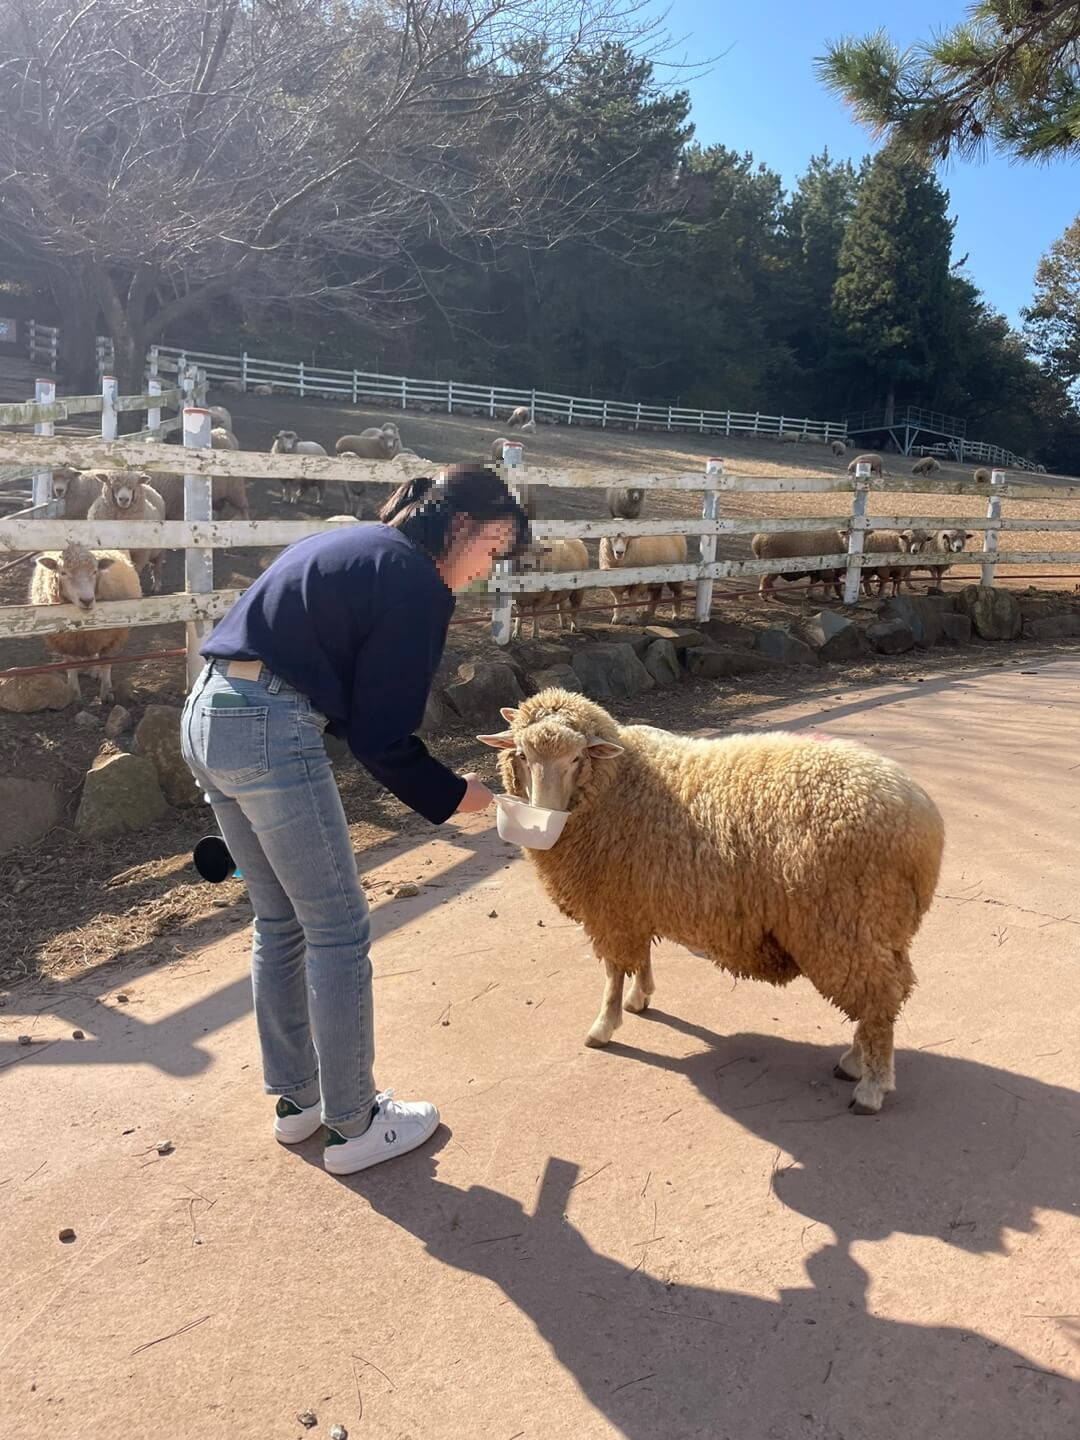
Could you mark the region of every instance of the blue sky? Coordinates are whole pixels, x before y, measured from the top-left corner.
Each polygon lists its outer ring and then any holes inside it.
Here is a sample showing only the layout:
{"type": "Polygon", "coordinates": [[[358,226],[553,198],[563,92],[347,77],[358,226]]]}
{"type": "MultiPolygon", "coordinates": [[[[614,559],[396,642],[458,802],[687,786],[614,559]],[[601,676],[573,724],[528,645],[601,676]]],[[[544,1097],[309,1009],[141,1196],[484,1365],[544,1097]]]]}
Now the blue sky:
{"type": "MultiPolygon", "coordinates": [[[[718,56],[708,76],[689,82],[697,140],[751,152],[781,174],[789,188],[811,155],[827,146],[832,155],[857,160],[874,147],[868,133],[850,119],[845,106],[817,83],[812,64],[827,40],[884,29],[901,44],[909,44],[961,18],[966,7],[957,0],[905,0],[903,6],[881,0],[745,0],[741,5],[717,0],[669,0],[666,25],[674,38],[685,42],[671,51],[693,60],[718,56]]],[[[1018,324],[1020,308],[1030,301],[1034,272],[1041,255],[1080,210],[1080,171],[1076,164],[1019,165],[992,156],[981,162],[954,163],[938,172],[950,196],[950,214],[957,217],[953,258],[969,253],[967,272],[994,306],[1018,324]]]]}

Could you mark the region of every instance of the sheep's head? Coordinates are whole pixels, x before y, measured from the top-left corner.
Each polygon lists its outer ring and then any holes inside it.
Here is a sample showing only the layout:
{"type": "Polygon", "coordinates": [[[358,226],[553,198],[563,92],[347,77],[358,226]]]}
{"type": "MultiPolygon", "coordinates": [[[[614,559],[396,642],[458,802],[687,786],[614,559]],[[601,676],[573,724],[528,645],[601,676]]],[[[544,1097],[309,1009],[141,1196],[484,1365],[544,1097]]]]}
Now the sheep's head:
{"type": "Polygon", "coordinates": [[[562,811],[572,810],[589,780],[594,764],[619,757],[624,748],[611,737],[618,732],[610,716],[581,697],[561,690],[546,690],[528,700],[518,709],[503,708],[501,713],[511,727],[504,732],[476,737],[484,743],[504,752],[511,769],[501,766],[504,782],[513,777],[512,791],[537,807],[562,811]]]}
{"type": "Polygon", "coordinates": [[[274,442],[280,453],[290,453],[294,450],[299,438],[297,432],[289,430],[279,430],[276,435],[274,442]]]}
{"type": "Polygon", "coordinates": [[[610,544],[611,552],[616,561],[621,562],[625,557],[629,543],[629,537],[621,534],[610,538],[610,544]]]}
{"type": "Polygon", "coordinates": [[[959,529],[940,531],[940,540],[943,549],[951,553],[959,553],[963,551],[967,540],[973,538],[972,534],[959,529]]]}
{"type": "Polygon", "coordinates": [[[134,470],[110,472],[99,477],[102,488],[102,495],[107,499],[111,497],[113,505],[120,510],[128,509],[136,502],[144,484],[149,484],[150,478],[148,473],[134,470]]]}
{"type": "Polygon", "coordinates": [[[61,601],[75,605],[84,612],[90,612],[95,608],[98,574],[113,564],[111,557],[96,555],[81,545],[73,544],[68,546],[59,555],[47,554],[39,556],[37,564],[57,575],[61,601]]]}
{"type": "Polygon", "coordinates": [[[81,472],[74,467],[65,465],[60,467],[53,471],[52,480],[52,491],[54,499],[62,502],[65,501],[71,484],[75,481],[81,472]]]}

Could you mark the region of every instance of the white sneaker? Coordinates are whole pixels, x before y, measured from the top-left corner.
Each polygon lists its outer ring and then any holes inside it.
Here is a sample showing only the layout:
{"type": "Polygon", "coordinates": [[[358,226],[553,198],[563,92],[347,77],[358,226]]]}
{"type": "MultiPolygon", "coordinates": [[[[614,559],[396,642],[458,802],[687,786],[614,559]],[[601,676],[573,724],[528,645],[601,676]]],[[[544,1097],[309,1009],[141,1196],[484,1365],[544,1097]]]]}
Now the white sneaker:
{"type": "Polygon", "coordinates": [[[274,1132],[276,1140],[285,1145],[297,1144],[313,1136],[322,1124],[321,1111],[321,1102],[306,1108],[299,1107],[287,1097],[282,1096],[278,1099],[275,1110],[274,1132]]]}
{"type": "Polygon", "coordinates": [[[376,1096],[378,1110],[367,1131],[355,1138],[344,1137],[330,1127],[324,1151],[324,1166],[329,1173],[340,1175],[352,1174],[415,1149],[431,1136],[439,1124],[439,1113],[434,1105],[425,1101],[406,1103],[394,1101],[392,1089],[376,1096]]]}

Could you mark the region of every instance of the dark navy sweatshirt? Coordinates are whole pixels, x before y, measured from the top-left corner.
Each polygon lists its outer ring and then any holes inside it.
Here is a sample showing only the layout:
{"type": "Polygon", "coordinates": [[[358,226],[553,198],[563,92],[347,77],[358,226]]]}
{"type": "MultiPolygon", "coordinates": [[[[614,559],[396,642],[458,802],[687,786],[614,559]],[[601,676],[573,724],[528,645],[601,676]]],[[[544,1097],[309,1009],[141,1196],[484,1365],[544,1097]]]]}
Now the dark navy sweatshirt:
{"type": "Polygon", "coordinates": [[[431,756],[416,734],[442,654],[455,601],[430,556],[395,529],[381,524],[364,524],[305,538],[286,549],[237,601],[200,649],[206,658],[259,660],[328,717],[330,733],[344,739],[364,767],[400,800],[433,823],[441,823],[457,810],[467,783],[431,756]]]}

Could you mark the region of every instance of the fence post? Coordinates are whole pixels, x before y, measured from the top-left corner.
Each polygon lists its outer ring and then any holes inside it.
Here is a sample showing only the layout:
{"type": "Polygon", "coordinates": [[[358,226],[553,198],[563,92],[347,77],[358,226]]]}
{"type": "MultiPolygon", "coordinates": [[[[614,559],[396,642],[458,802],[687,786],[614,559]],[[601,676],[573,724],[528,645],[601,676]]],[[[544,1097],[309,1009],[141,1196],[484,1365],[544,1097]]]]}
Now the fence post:
{"type": "MultiPolygon", "coordinates": [[[[697,582],[695,619],[702,623],[710,617],[713,587],[713,578],[704,576],[697,582]]],[[[710,565],[715,561],[717,542],[716,533],[701,535],[699,542],[699,553],[702,566],[710,565]]],[[[712,488],[705,491],[702,514],[703,521],[716,521],[718,507],[718,492],[712,488]]],[[[723,474],[723,459],[719,457],[710,457],[706,460],[705,471],[706,477],[715,477],[723,474]]]]}
{"type": "MultiPolygon", "coordinates": [[[[42,518],[54,516],[56,512],[52,491],[52,469],[34,471],[32,483],[32,503],[35,508],[35,518],[42,518]]],[[[39,379],[35,383],[35,402],[41,404],[53,404],[56,398],[56,386],[54,381],[39,379]]],[[[54,436],[54,423],[50,421],[42,421],[34,424],[34,436],[50,437],[54,436]]]]}
{"type": "Polygon", "coordinates": [[[59,342],[59,327],[52,327],[50,332],[49,341],[49,356],[50,368],[54,373],[57,369],[58,364],[59,342]]]}
{"type": "Polygon", "coordinates": [[[639,429],[640,425],[642,406],[641,402],[637,402],[635,424],[635,430],[639,429]]]}
{"type": "Polygon", "coordinates": [[[672,408],[670,405],[668,409],[667,430],[670,432],[672,428],[672,408]]]}
{"type": "MultiPolygon", "coordinates": [[[[197,521],[209,522],[212,518],[212,479],[210,475],[184,473],[184,520],[189,523],[197,521]]],[[[191,595],[206,595],[213,591],[213,551],[205,548],[186,548],[185,553],[185,590],[191,595]]],[[[210,412],[202,407],[186,406],[183,411],[183,443],[186,448],[209,449],[211,422],[210,412]]],[[[187,675],[189,687],[195,682],[202,664],[198,650],[210,627],[210,621],[192,620],[186,623],[187,675]]]]}
{"type": "Polygon", "coordinates": [[[402,376],[400,386],[401,395],[400,398],[400,407],[403,412],[407,409],[407,379],[402,376]]]}
{"type": "Polygon", "coordinates": [[[536,414],[536,393],[535,389],[531,392],[530,413],[530,417],[535,424],[536,414]]]}
{"type": "Polygon", "coordinates": [[[869,489],[866,483],[870,474],[870,464],[863,463],[856,466],[856,484],[852,500],[847,552],[849,561],[845,574],[843,602],[848,605],[855,605],[859,598],[862,574],[861,566],[851,564],[852,557],[863,555],[866,521],[866,512],[869,489]]]}
{"type": "Polygon", "coordinates": [[[110,375],[103,375],[101,383],[102,387],[101,436],[103,440],[110,441],[116,440],[118,427],[117,407],[118,390],[116,378],[110,375]]]}
{"type": "MultiPolygon", "coordinates": [[[[997,561],[998,539],[998,532],[989,530],[984,533],[983,551],[984,557],[981,565],[980,584],[987,587],[993,586],[997,561]]],[[[1001,514],[1001,496],[992,494],[987,501],[986,520],[1000,522],[1001,514]]],[[[990,486],[1002,486],[1005,482],[1005,472],[998,470],[992,470],[990,486]]]]}
{"type": "Polygon", "coordinates": [[[305,385],[304,364],[301,360],[298,364],[298,377],[299,397],[304,399],[305,393],[305,385]]]}
{"type": "Polygon", "coordinates": [[[206,371],[196,366],[194,370],[194,377],[193,392],[195,405],[201,407],[206,406],[208,384],[206,371]]]}
{"type": "Polygon", "coordinates": [[[352,402],[354,406],[358,404],[358,372],[355,368],[352,373],[352,402]]]}
{"type": "Polygon", "coordinates": [[[247,375],[248,369],[248,353],[245,349],[241,355],[241,369],[240,380],[242,393],[246,393],[248,381],[247,375]]]}
{"type": "Polygon", "coordinates": [[[30,319],[27,325],[27,356],[32,361],[36,360],[36,320],[30,319]]]}
{"type": "Polygon", "coordinates": [[[608,402],[606,399],[603,403],[602,416],[602,428],[606,428],[608,417],[608,402]]]}
{"type": "Polygon", "coordinates": [[[570,396],[567,414],[567,425],[570,426],[573,424],[574,403],[574,398],[570,396]]]}
{"type": "Polygon", "coordinates": [[[447,382],[447,409],[449,414],[453,414],[453,384],[452,380],[447,382]]]}
{"type": "MultiPolygon", "coordinates": [[[[495,588],[495,600],[492,612],[492,637],[499,646],[507,646],[511,638],[513,599],[512,592],[498,590],[499,575],[509,575],[509,562],[501,562],[496,565],[494,578],[495,588]]],[[[521,497],[521,488],[516,479],[516,471],[522,466],[523,448],[521,442],[507,442],[503,448],[503,464],[507,485],[516,496],[521,497]]]]}
{"type": "MultiPolygon", "coordinates": [[[[153,432],[157,430],[161,423],[161,411],[160,406],[152,406],[147,409],[147,428],[153,432]]],[[[147,393],[151,396],[160,395],[162,387],[158,379],[150,378],[147,383],[147,393]]]]}
{"type": "Polygon", "coordinates": [[[490,387],[489,400],[489,418],[494,419],[496,414],[495,403],[495,391],[494,387],[490,387]]]}

